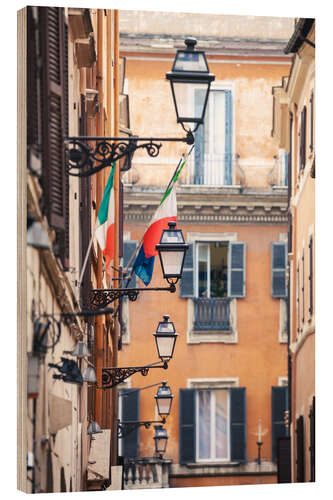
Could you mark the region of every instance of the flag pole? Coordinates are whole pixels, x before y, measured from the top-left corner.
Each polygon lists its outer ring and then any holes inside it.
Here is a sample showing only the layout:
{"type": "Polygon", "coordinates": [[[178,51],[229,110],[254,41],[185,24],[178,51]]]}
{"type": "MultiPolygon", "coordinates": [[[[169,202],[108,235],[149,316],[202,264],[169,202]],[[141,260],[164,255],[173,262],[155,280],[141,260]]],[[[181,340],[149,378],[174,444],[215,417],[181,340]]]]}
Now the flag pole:
{"type": "Polygon", "coordinates": [[[95,235],[96,227],[95,227],[91,237],[90,240],[88,247],[83,265],[81,271],[79,279],[79,286],[81,286],[81,284],[83,277],[87,264],[90,253],[91,247],[92,247],[93,239],[95,235]]]}

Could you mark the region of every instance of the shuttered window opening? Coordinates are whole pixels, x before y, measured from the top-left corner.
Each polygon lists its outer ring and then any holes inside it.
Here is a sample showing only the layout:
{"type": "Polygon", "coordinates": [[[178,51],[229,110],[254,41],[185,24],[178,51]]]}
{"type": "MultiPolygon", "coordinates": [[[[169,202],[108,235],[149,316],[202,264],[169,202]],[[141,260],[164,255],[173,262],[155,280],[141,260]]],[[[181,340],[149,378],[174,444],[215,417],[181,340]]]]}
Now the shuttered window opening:
{"type": "MultiPolygon", "coordinates": [[[[140,391],[136,389],[126,389],[128,388],[119,390],[119,418],[121,422],[136,421],[140,421],[139,400],[140,391]]],[[[118,455],[125,458],[134,458],[139,456],[139,427],[126,436],[118,439],[118,455]]]]}
{"type": "Polygon", "coordinates": [[[305,477],[304,442],[304,418],[305,417],[301,416],[296,419],[296,482],[305,482],[305,477]]]}
{"type": "Polygon", "coordinates": [[[313,396],[312,403],[309,414],[310,439],[310,445],[309,449],[310,455],[310,480],[311,482],[315,482],[315,396],[313,396]]]}
{"type": "Polygon", "coordinates": [[[296,279],[297,283],[296,284],[296,297],[297,315],[297,333],[299,333],[301,329],[300,328],[300,278],[299,263],[297,266],[296,279]]]}
{"type": "MultiPolygon", "coordinates": [[[[233,127],[232,96],[231,90],[222,90],[212,89],[209,95],[205,117],[205,122],[199,127],[195,133],[195,162],[193,179],[190,179],[190,183],[215,186],[220,185],[232,185],[232,131],[233,127]]],[[[204,90],[196,88],[194,96],[194,106],[200,106],[204,90]]]]}
{"type": "Polygon", "coordinates": [[[313,313],[313,238],[311,235],[309,245],[309,313],[311,317],[313,313]]]}
{"type": "Polygon", "coordinates": [[[311,152],[313,151],[314,147],[313,140],[314,142],[314,92],[312,89],[310,100],[310,143],[309,148],[311,152]]]}
{"type": "Polygon", "coordinates": [[[40,118],[40,101],[39,97],[40,91],[40,81],[38,65],[39,51],[37,23],[35,17],[37,11],[36,8],[31,7],[27,7],[27,87],[29,90],[29,97],[27,100],[27,142],[28,148],[32,146],[36,154],[39,150],[41,141],[40,118]]]}
{"type": "Polygon", "coordinates": [[[304,254],[304,250],[303,248],[302,259],[302,322],[304,326],[305,318],[305,273],[304,254]]]}
{"type": "Polygon", "coordinates": [[[284,242],[273,242],[271,245],[271,291],[272,297],[277,298],[283,298],[287,297],[287,284],[286,277],[287,255],[287,244],[284,242]]]}
{"type": "Polygon", "coordinates": [[[217,389],[213,390],[205,389],[180,389],[180,464],[199,462],[222,462],[235,461],[239,462],[246,461],[246,388],[232,388],[230,389],[217,389]]]}
{"type": "Polygon", "coordinates": [[[65,23],[64,12],[62,8],[41,7],[38,9],[40,20],[41,76],[42,128],[42,181],[44,200],[44,210],[50,225],[56,232],[56,241],[54,247],[55,254],[60,257],[65,270],[69,265],[69,180],[65,170],[64,138],[68,136],[68,30],[65,23]]]}
{"type": "Polygon", "coordinates": [[[272,429],[272,461],[276,462],[277,458],[277,444],[278,438],[287,436],[288,430],[286,426],[284,421],[285,413],[288,409],[288,387],[284,386],[273,386],[271,389],[271,407],[272,429]]]}
{"type": "Polygon", "coordinates": [[[306,121],[307,117],[307,109],[305,105],[301,113],[300,135],[300,160],[299,162],[300,170],[302,170],[305,168],[306,160],[306,129],[307,125],[306,121]]]}

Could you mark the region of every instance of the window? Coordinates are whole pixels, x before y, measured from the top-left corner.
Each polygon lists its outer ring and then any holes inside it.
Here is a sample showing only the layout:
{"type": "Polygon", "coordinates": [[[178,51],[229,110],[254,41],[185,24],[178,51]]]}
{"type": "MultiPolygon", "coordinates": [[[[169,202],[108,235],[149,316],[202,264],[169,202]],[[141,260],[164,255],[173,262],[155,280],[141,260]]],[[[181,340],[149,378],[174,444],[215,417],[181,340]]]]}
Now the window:
{"type": "Polygon", "coordinates": [[[287,429],[284,421],[285,413],[288,409],[288,386],[278,386],[272,387],[271,396],[271,402],[272,434],[272,461],[277,461],[277,440],[279,437],[283,437],[287,435],[287,429]]]}
{"type": "Polygon", "coordinates": [[[287,261],[287,244],[284,242],[273,242],[271,246],[271,291],[272,297],[277,298],[283,298],[287,297],[286,269],[287,261]]]}
{"type": "Polygon", "coordinates": [[[311,235],[309,245],[309,313],[311,317],[313,314],[313,238],[311,235]]]}
{"type": "Polygon", "coordinates": [[[296,420],[296,482],[305,482],[305,477],[304,442],[304,418],[301,414],[296,420]]]}
{"type": "MultiPolygon", "coordinates": [[[[205,185],[232,185],[232,95],[231,90],[216,90],[212,89],[210,92],[206,110],[204,124],[200,125],[195,134],[195,162],[193,183],[205,185]]],[[[204,90],[197,90],[194,99],[195,103],[201,100],[200,92],[204,90]]]]}
{"type": "Polygon", "coordinates": [[[313,140],[314,142],[314,92],[312,89],[310,100],[310,143],[309,147],[311,152],[313,151],[314,147],[313,140]]]}
{"type": "Polygon", "coordinates": [[[309,414],[309,420],[310,442],[309,451],[310,453],[310,482],[315,482],[315,396],[313,396],[312,403],[309,414]]]}
{"type": "Polygon", "coordinates": [[[185,258],[183,274],[180,284],[180,297],[193,298],[195,312],[194,330],[230,330],[230,299],[234,297],[245,297],[245,244],[227,241],[211,241],[191,243],[185,258]]]}
{"type": "Polygon", "coordinates": [[[213,462],[246,461],[246,390],[243,386],[225,389],[180,389],[180,463],[213,462]]]}

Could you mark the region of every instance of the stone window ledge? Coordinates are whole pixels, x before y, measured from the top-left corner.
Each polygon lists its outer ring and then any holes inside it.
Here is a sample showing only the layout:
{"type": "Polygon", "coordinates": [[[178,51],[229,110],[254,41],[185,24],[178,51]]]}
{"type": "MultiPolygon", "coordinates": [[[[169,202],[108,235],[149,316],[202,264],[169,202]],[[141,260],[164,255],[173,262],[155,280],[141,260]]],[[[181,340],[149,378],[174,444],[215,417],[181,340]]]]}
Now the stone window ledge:
{"type": "Polygon", "coordinates": [[[170,477],[187,477],[213,476],[258,475],[273,475],[277,474],[277,466],[275,463],[268,461],[262,461],[260,465],[255,461],[244,463],[237,462],[219,463],[189,463],[185,465],[176,464],[172,464],[170,468],[170,477]]]}

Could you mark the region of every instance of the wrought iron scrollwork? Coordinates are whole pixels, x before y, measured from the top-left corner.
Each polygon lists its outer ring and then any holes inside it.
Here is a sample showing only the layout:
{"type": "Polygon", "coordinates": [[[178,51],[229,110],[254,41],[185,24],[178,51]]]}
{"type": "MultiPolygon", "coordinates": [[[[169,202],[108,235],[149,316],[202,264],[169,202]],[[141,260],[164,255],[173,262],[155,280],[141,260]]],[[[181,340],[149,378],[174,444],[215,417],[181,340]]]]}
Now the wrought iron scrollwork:
{"type": "Polygon", "coordinates": [[[135,301],[141,291],[168,291],[171,293],[175,293],[176,289],[175,284],[168,281],[170,287],[160,287],[138,288],[126,288],[104,289],[92,289],[90,293],[90,300],[91,306],[97,309],[104,308],[109,304],[121,298],[126,296],[131,301],[135,301]]]}
{"type": "Polygon", "coordinates": [[[102,389],[108,389],[113,387],[117,385],[136,373],[140,373],[144,376],[146,376],[151,368],[159,368],[168,369],[168,362],[164,360],[161,365],[159,361],[148,365],[137,367],[118,367],[102,368],[102,389]]]}
{"type": "MultiPolygon", "coordinates": [[[[86,177],[96,173],[107,167],[111,167],[115,161],[127,156],[130,160],[137,149],[145,149],[147,153],[150,157],[157,157],[163,142],[184,142],[191,146],[194,142],[194,135],[189,131],[186,137],[174,138],[140,138],[136,136],[124,137],[90,137],[86,136],[78,137],[71,137],[65,140],[66,148],[66,161],[67,165],[66,170],[69,175],[80,177],[86,177]],[[89,142],[96,143],[93,147],[89,142]]],[[[129,170],[128,166],[123,170],[129,170]]]]}
{"type": "Polygon", "coordinates": [[[118,421],[117,427],[118,433],[117,431],[118,437],[119,438],[123,438],[130,434],[134,431],[140,427],[144,427],[145,429],[149,429],[151,426],[151,424],[165,424],[165,418],[164,418],[160,421],[132,421],[122,422],[118,421]]]}

